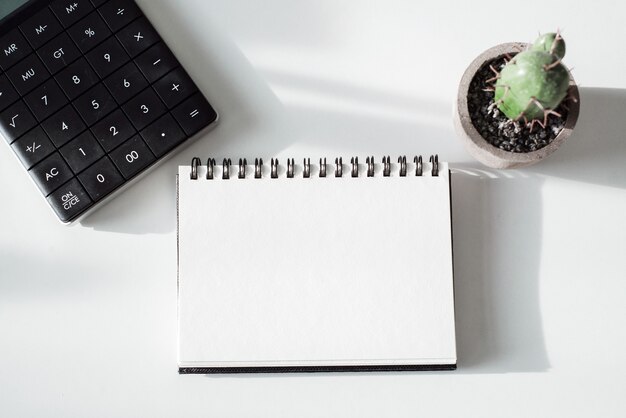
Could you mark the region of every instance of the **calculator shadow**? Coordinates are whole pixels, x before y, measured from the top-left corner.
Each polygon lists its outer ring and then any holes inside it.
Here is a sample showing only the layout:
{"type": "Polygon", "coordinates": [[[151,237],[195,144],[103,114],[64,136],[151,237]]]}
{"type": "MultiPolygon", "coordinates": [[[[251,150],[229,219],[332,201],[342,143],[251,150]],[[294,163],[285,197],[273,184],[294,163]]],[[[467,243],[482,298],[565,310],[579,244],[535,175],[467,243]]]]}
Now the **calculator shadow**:
{"type": "Polygon", "coordinates": [[[226,36],[212,16],[198,16],[192,19],[179,13],[174,2],[161,0],[153,0],[143,9],[157,29],[201,90],[220,114],[220,119],[216,128],[202,135],[189,146],[183,149],[102,208],[81,222],[83,226],[97,230],[136,234],[163,234],[172,232],[176,225],[176,174],[180,165],[188,165],[193,157],[199,157],[204,161],[210,157],[220,160],[224,158],[248,158],[274,156],[292,143],[292,128],[283,105],[233,41],[226,36]]]}
{"type": "Polygon", "coordinates": [[[453,227],[454,233],[455,299],[457,327],[457,344],[459,363],[458,373],[510,373],[547,371],[550,367],[545,345],[540,305],[539,284],[539,270],[542,241],[542,206],[541,189],[543,181],[540,177],[520,171],[499,171],[480,168],[476,165],[454,170],[452,177],[453,227]]]}

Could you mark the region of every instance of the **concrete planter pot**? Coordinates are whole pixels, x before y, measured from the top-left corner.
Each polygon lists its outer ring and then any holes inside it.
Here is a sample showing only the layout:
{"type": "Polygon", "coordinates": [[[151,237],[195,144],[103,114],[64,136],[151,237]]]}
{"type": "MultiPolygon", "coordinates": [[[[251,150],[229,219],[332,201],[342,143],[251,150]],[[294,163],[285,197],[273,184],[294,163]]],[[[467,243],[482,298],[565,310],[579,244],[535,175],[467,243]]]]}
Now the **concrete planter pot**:
{"type": "Polygon", "coordinates": [[[526,49],[527,43],[506,43],[494,47],[484,52],[473,61],[465,72],[460,83],[457,100],[455,101],[454,118],[455,129],[471,155],[486,166],[499,169],[516,168],[532,165],[544,159],[555,151],[570,137],[578,119],[580,107],[580,101],[579,92],[573,79],[570,80],[570,94],[576,98],[576,102],[568,103],[569,111],[563,129],[550,144],[538,150],[525,153],[520,153],[505,151],[492,145],[483,138],[473,125],[468,108],[468,94],[471,83],[475,75],[485,63],[501,57],[507,54],[515,54],[526,49]]]}

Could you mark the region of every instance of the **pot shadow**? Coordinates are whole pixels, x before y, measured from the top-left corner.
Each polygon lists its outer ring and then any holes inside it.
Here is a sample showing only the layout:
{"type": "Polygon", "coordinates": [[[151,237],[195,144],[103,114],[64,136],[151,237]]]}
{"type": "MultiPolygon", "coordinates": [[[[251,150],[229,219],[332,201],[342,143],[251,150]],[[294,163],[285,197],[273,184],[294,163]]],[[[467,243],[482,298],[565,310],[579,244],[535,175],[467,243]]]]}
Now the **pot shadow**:
{"type": "Polygon", "coordinates": [[[145,12],[201,90],[220,114],[220,119],[215,129],[198,138],[171,158],[89,217],[82,221],[81,225],[95,230],[137,234],[158,233],[163,234],[173,232],[176,224],[176,175],[179,165],[188,165],[193,157],[200,157],[204,162],[210,156],[220,161],[223,157],[235,158],[262,155],[274,155],[292,143],[291,123],[284,115],[284,107],[265,81],[259,75],[234,42],[225,35],[211,16],[201,16],[201,22],[182,24],[183,16],[178,12],[175,4],[169,1],[156,0],[150,2],[150,7],[145,7],[145,12]],[[200,38],[203,42],[189,42],[200,38]]]}
{"type": "Polygon", "coordinates": [[[547,371],[550,366],[545,346],[539,300],[539,269],[541,249],[542,214],[541,195],[542,179],[537,176],[528,176],[519,171],[500,171],[456,166],[452,176],[452,196],[454,243],[455,300],[457,327],[458,373],[510,373],[547,371]]]}
{"type": "Polygon", "coordinates": [[[626,188],[626,177],[625,173],[626,161],[626,118],[623,113],[626,108],[626,89],[596,88],[589,88],[581,87],[580,91],[581,99],[581,111],[578,123],[569,139],[548,160],[528,169],[529,172],[564,178],[571,180],[597,184],[619,188],[626,188]]]}

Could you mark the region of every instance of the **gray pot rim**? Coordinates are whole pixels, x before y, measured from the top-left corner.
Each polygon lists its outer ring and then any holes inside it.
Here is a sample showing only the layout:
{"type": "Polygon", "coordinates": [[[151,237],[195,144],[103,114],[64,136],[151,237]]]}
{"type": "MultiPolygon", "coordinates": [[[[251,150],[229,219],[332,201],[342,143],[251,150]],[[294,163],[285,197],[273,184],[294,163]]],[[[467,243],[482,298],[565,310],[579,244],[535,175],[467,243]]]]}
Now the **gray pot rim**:
{"type": "Polygon", "coordinates": [[[570,94],[577,99],[570,104],[568,115],[563,129],[550,144],[538,150],[525,153],[518,153],[502,150],[492,145],[483,138],[473,125],[469,112],[467,100],[470,84],[478,70],[487,62],[509,53],[517,53],[526,49],[529,44],[520,42],[512,42],[498,45],[487,50],[480,55],[468,66],[461,79],[456,104],[457,129],[461,129],[470,153],[482,163],[495,168],[512,168],[530,165],[538,162],[554,152],[569,138],[578,120],[580,109],[580,100],[579,91],[573,78],[570,73],[570,94]]]}

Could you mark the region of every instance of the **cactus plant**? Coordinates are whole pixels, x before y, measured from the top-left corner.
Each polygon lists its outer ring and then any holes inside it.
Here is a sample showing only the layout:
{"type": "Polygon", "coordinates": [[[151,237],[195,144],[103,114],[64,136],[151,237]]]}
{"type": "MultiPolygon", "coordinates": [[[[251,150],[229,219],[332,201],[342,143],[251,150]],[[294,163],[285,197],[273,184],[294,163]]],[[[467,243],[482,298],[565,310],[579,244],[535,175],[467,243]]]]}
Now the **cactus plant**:
{"type": "Polygon", "coordinates": [[[567,95],[570,77],[569,71],[561,62],[565,52],[565,42],[558,32],[541,35],[529,49],[519,53],[507,62],[500,72],[492,68],[496,75],[490,81],[495,81],[494,92],[494,105],[511,120],[515,122],[522,120],[532,129],[535,123],[545,127],[549,115],[561,116],[556,109],[567,95]]]}

